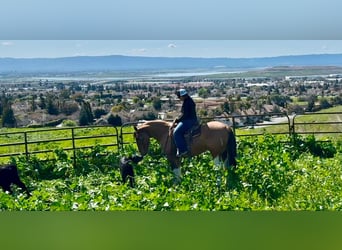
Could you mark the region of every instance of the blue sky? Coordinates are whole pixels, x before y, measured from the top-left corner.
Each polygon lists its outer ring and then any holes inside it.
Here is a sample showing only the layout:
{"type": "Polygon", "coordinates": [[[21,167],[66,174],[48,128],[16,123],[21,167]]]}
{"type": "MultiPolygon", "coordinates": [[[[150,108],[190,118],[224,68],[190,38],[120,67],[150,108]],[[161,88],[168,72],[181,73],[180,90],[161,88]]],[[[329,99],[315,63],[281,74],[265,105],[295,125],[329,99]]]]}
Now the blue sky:
{"type": "Polygon", "coordinates": [[[50,57],[87,56],[110,55],[149,56],[176,57],[224,57],[235,58],[258,57],[266,57],[288,55],[319,54],[332,53],[342,53],[342,40],[0,40],[0,57],[30,58],[41,57],[50,57]]]}
{"type": "Polygon", "coordinates": [[[262,57],[288,55],[332,53],[342,53],[342,21],[341,14],[342,0],[194,0],[78,0],[6,0],[1,2],[0,15],[0,57],[59,57],[85,55],[122,55],[186,57],[262,57]]]}
{"type": "Polygon", "coordinates": [[[338,0],[85,0],[2,0],[0,11],[0,39],[61,40],[69,39],[74,40],[133,40],[137,39],[142,40],[204,40],[208,39],[239,40],[293,40],[342,39],[341,24],[341,17],[342,1],[338,0]]]}

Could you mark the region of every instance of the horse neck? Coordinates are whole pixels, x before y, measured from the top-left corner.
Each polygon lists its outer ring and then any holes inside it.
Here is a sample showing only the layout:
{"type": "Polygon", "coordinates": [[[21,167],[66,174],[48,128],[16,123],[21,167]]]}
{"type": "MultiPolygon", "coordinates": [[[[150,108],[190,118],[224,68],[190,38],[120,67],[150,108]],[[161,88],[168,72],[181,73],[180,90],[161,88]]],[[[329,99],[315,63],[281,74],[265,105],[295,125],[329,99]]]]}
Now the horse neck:
{"type": "Polygon", "coordinates": [[[149,136],[157,140],[157,141],[162,142],[168,134],[168,130],[169,126],[168,127],[166,123],[156,122],[151,122],[148,127],[148,132],[149,136]]]}

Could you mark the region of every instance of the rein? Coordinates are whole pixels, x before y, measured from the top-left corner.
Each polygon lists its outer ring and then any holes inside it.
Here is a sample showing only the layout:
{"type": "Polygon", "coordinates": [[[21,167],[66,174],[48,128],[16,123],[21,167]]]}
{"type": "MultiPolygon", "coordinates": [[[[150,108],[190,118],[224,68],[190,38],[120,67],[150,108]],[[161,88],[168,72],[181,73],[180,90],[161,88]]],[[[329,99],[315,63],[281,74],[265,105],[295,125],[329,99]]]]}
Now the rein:
{"type": "Polygon", "coordinates": [[[165,142],[164,145],[164,150],[166,154],[166,147],[170,137],[171,137],[171,133],[173,129],[170,127],[168,133],[167,132],[167,137],[165,142]]]}

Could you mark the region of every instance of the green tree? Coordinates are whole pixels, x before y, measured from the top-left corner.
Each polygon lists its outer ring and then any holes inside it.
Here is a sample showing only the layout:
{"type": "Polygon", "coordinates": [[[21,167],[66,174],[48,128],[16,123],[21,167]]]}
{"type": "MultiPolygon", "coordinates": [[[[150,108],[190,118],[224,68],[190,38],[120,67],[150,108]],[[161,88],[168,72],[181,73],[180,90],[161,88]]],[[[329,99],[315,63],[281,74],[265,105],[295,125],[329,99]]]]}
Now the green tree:
{"type": "Polygon", "coordinates": [[[209,96],[210,92],[207,88],[200,88],[198,91],[198,95],[203,98],[205,99],[206,98],[209,96]]]}
{"type": "Polygon", "coordinates": [[[2,126],[5,127],[16,127],[16,121],[13,110],[10,104],[11,103],[7,103],[7,105],[3,108],[2,117],[2,126]]]}
{"type": "Polygon", "coordinates": [[[275,95],[271,95],[270,98],[271,102],[272,102],[277,105],[281,107],[286,108],[287,104],[287,102],[290,102],[291,100],[288,96],[277,94],[273,94],[275,95]]]}
{"type": "Polygon", "coordinates": [[[308,102],[307,106],[306,111],[311,112],[312,112],[315,106],[315,103],[317,99],[317,96],[311,95],[308,100],[308,102]]]}
{"type": "Polygon", "coordinates": [[[39,98],[39,102],[38,106],[42,109],[45,109],[47,105],[46,106],[46,101],[43,95],[44,94],[40,94],[39,98]]]}
{"type": "Polygon", "coordinates": [[[35,100],[37,96],[36,95],[32,95],[31,98],[31,111],[33,111],[34,112],[37,108],[37,104],[36,106],[35,100]]]}
{"type": "Polygon", "coordinates": [[[94,110],[94,115],[96,119],[99,119],[102,115],[106,115],[107,113],[104,109],[100,108],[94,110]]]}
{"type": "Polygon", "coordinates": [[[321,98],[319,104],[320,102],[320,108],[324,109],[332,107],[332,106],[328,100],[327,98],[321,98]]]}
{"type": "Polygon", "coordinates": [[[153,99],[152,105],[155,110],[160,111],[162,107],[162,103],[160,99],[161,98],[156,97],[154,98],[153,99]]]}
{"type": "Polygon", "coordinates": [[[61,112],[65,114],[66,115],[71,115],[79,110],[79,107],[77,103],[73,102],[63,102],[61,108],[61,112]]]}
{"type": "Polygon", "coordinates": [[[221,106],[222,111],[227,113],[228,115],[230,112],[230,106],[228,101],[225,101],[221,106]]]}
{"type": "Polygon", "coordinates": [[[12,104],[9,96],[6,96],[5,92],[4,91],[1,97],[0,108],[2,118],[1,123],[3,127],[16,127],[16,121],[13,110],[11,106],[11,104],[12,104]]]}
{"type": "Polygon", "coordinates": [[[117,115],[110,114],[110,115],[107,120],[108,122],[108,124],[115,126],[121,126],[122,124],[122,120],[120,116],[116,114],[117,115]]]}
{"type": "Polygon", "coordinates": [[[47,103],[46,107],[48,114],[53,115],[57,115],[59,114],[59,110],[57,105],[56,105],[54,97],[51,95],[50,94],[47,98],[47,103]]]}
{"type": "Polygon", "coordinates": [[[93,123],[94,119],[93,113],[92,112],[91,107],[89,102],[83,102],[81,107],[79,119],[79,125],[82,126],[88,125],[93,123]]]}

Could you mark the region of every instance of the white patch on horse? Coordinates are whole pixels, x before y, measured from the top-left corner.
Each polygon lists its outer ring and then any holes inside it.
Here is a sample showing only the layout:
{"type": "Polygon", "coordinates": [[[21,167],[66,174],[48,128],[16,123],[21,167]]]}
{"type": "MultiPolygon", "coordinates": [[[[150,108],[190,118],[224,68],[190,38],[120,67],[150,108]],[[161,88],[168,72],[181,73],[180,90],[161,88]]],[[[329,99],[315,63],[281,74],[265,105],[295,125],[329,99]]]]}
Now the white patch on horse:
{"type": "Polygon", "coordinates": [[[222,175],[223,163],[220,157],[221,156],[217,156],[213,159],[214,165],[214,170],[216,173],[216,184],[219,188],[221,186],[222,182],[222,175]]]}
{"type": "Polygon", "coordinates": [[[217,156],[213,159],[214,163],[214,164],[216,167],[221,165],[222,163],[221,158],[220,160],[220,156],[217,156]]]}

